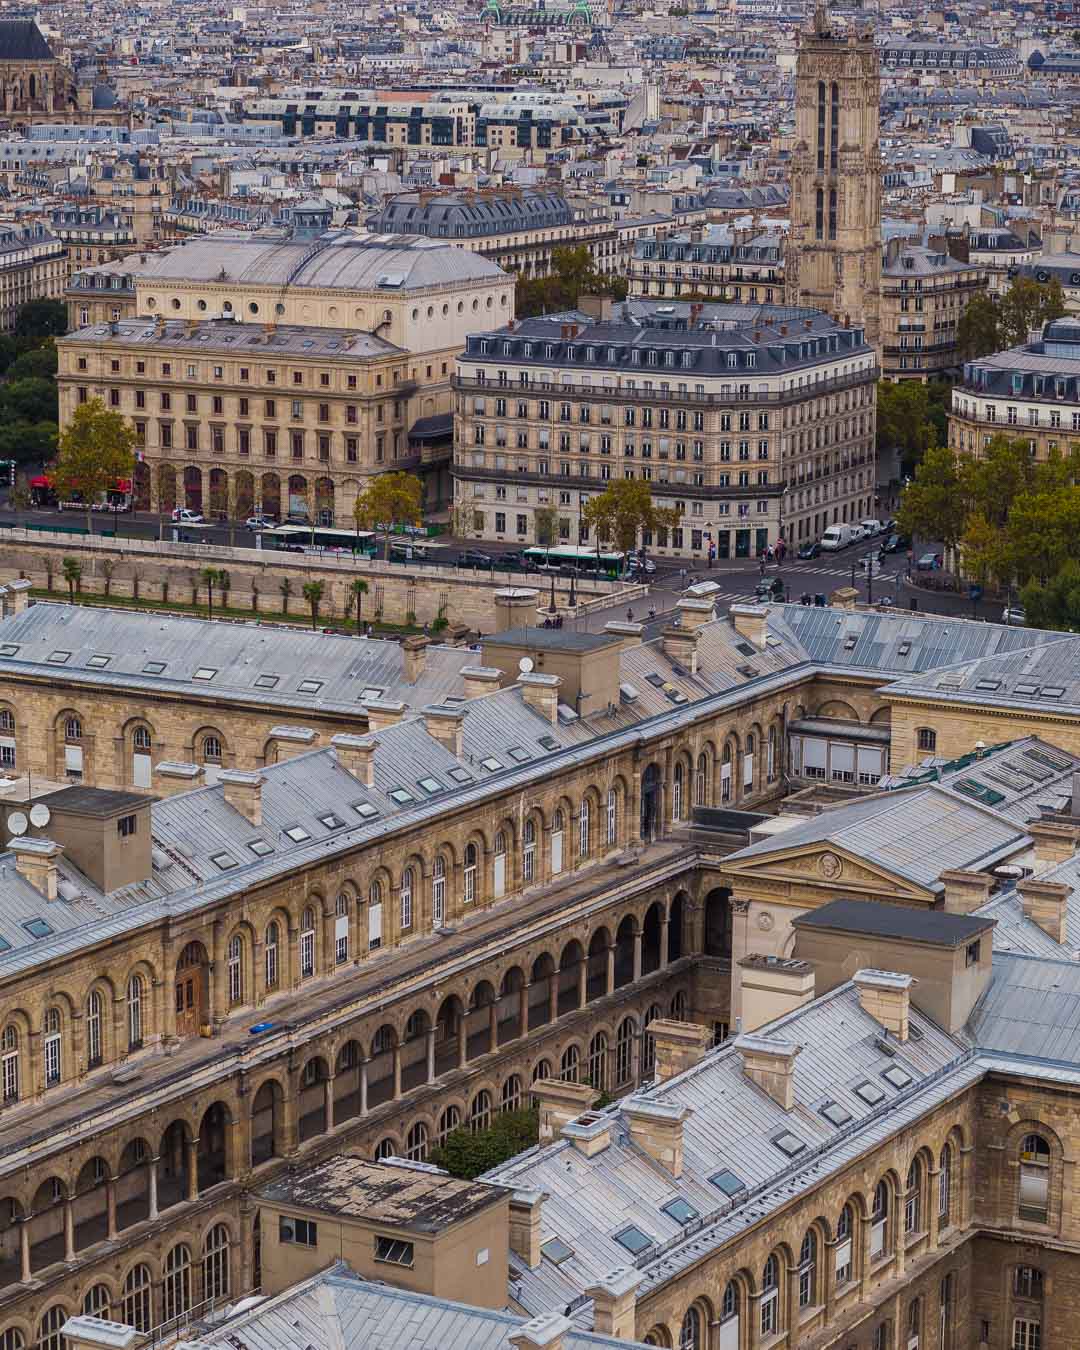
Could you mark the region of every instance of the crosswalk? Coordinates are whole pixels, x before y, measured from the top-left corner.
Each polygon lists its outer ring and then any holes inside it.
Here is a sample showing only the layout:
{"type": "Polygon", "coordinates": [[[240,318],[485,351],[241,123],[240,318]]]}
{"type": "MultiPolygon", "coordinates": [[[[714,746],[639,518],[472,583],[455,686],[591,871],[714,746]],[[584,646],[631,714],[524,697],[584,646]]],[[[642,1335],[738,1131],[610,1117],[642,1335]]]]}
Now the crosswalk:
{"type": "MultiPolygon", "coordinates": [[[[774,575],[779,575],[785,582],[789,599],[796,600],[803,593],[834,589],[837,582],[841,580],[851,582],[851,567],[816,567],[800,566],[787,572],[782,565],[765,574],[764,581],[771,581],[774,575]],[[830,581],[826,588],[826,577],[830,581]]],[[[751,603],[758,599],[756,590],[739,590],[731,589],[718,592],[712,597],[718,604],[751,603]]],[[[884,585],[894,578],[883,570],[874,577],[876,583],[884,585]]],[[[865,571],[857,565],[856,570],[856,583],[862,583],[865,579],[865,571]]],[[[745,583],[750,578],[738,578],[745,583]]],[[[902,565],[898,565],[898,570],[903,571],[902,565]]]]}

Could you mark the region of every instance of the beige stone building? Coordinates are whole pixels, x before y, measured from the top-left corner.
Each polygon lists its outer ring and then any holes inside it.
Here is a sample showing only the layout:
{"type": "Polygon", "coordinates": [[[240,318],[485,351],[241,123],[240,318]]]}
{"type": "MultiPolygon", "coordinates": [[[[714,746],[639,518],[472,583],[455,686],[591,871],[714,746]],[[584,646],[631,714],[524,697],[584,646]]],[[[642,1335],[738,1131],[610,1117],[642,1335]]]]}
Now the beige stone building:
{"type": "Polygon", "coordinates": [[[20,307],[33,300],[40,299],[60,300],[63,296],[69,268],[68,251],[63,242],[41,224],[0,226],[0,331],[13,331],[20,307]]]}
{"type": "Polygon", "coordinates": [[[68,299],[80,318],[110,317],[62,340],[59,378],[62,423],[81,399],[99,397],[128,416],[145,434],[138,500],[165,509],[170,502],[208,512],[241,514],[252,500],[269,512],[303,511],[325,523],[350,526],[355,495],[372,475],[390,469],[409,469],[426,478],[429,508],[448,500],[451,384],[455,358],[470,330],[513,317],[513,278],[485,259],[430,239],[328,230],[328,213],[313,203],[295,211],[292,232],[220,233],[199,237],[167,251],[128,257],[125,269],[73,278],[68,299]],[[121,279],[122,300],[98,282],[121,279]],[[115,332],[110,325],[116,309],[124,311],[115,332]]]}
{"type": "Polygon", "coordinates": [[[881,276],[881,345],[883,378],[926,381],[958,367],[957,327],[967,305],[974,297],[987,294],[989,282],[987,270],[977,263],[964,263],[950,256],[944,247],[926,247],[895,239],[886,247],[881,276]]]}
{"type": "Polygon", "coordinates": [[[811,29],[801,33],[795,75],[795,141],[791,169],[791,226],[785,261],[785,280],[788,303],[823,309],[841,322],[863,326],[871,344],[880,343],[879,297],[881,264],[879,113],[880,91],[879,57],[871,33],[841,33],[830,29],[826,6],[818,5],[811,29]]]}

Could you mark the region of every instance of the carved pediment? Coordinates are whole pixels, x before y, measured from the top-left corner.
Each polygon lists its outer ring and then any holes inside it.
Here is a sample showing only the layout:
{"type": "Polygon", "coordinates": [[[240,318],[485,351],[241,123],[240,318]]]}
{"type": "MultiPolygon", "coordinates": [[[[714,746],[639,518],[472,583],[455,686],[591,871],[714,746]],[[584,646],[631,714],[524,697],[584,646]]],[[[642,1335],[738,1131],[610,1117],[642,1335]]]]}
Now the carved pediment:
{"type": "Polygon", "coordinates": [[[830,899],[863,894],[870,898],[933,902],[932,894],[909,880],[826,843],[813,843],[801,847],[726,861],[720,868],[725,881],[737,893],[752,893],[757,883],[771,890],[777,881],[789,883],[804,895],[808,887],[821,888],[823,903],[830,899]]]}

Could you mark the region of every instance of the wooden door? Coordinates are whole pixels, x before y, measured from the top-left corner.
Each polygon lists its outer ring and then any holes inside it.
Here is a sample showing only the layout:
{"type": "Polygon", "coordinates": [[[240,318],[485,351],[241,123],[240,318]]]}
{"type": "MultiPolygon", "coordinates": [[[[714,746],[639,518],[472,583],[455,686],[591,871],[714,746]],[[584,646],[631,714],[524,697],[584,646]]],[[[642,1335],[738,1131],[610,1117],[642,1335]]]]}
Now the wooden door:
{"type": "Polygon", "coordinates": [[[176,1035],[180,1037],[192,1036],[199,1033],[201,1016],[202,971],[200,967],[192,967],[178,973],[175,985],[176,1035]]]}

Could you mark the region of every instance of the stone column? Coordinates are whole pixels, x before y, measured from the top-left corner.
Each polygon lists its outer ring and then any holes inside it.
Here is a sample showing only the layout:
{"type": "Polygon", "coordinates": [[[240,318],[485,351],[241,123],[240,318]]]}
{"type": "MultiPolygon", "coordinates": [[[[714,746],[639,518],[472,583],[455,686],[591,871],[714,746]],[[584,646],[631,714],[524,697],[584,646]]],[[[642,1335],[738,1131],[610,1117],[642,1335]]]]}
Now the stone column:
{"type": "Polygon", "coordinates": [[[558,997],[560,978],[560,973],[557,967],[549,978],[549,1022],[553,1023],[557,1020],[558,1014],[558,997]]]}
{"type": "Polygon", "coordinates": [[[73,1203],[70,1197],[66,1197],[63,1202],[64,1210],[63,1214],[65,1262],[70,1263],[75,1260],[74,1225],[73,1203]]]}
{"type": "Polygon", "coordinates": [[[498,1046],[498,1001],[497,997],[489,1004],[489,1021],[490,1049],[492,1051],[496,1050],[498,1046]]]}
{"type": "Polygon", "coordinates": [[[614,944],[607,948],[606,955],[606,968],[605,991],[606,995],[610,995],[614,992],[615,986],[615,964],[616,948],[614,944]]]}
{"type": "Polygon", "coordinates": [[[327,904],[323,910],[322,916],[323,926],[323,939],[322,943],[323,953],[322,970],[328,974],[332,973],[336,965],[336,914],[334,908],[327,904]]]}
{"type": "Polygon", "coordinates": [[[149,1212],[149,1218],[152,1222],[159,1217],[158,1198],[158,1167],[159,1157],[155,1156],[150,1159],[148,1166],[149,1212]]]}
{"type": "Polygon", "coordinates": [[[463,1011],[462,1015],[459,1022],[458,1033],[458,1068],[464,1068],[467,1062],[468,1014],[463,1011]]]}
{"type": "Polygon", "coordinates": [[[368,1111],[368,1059],[362,1059],[360,1063],[360,1116],[363,1117],[367,1115],[368,1111]]]}
{"type": "Polygon", "coordinates": [[[216,1035],[225,1020],[228,1006],[226,983],[226,971],[224,919],[215,919],[213,924],[212,957],[212,972],[209,1015],[216,1035]]]}
{"type": "Polygon", "coordinates": [[[940,1220],[938,1198],[939,1179],[941,1172],[940,1167],[932,1166],[927,1169],[927,1193],[926,1202],[928,1207],[926,1228],[929,1236],[928,1243],[928,1250],[936,1249],[939,1244],[939,1226],[940,1220]]]}
{"type": "Polygon", "coordinates": [[[578,979],[577,1004],[578,1008],[585,1007],[587,1000],[588,956],[584,955],[578,967],[578,979]]]}
{"type": "Polygon", "coordinates": [[[323,1084],[325,1123],[325,1132],[330,1133],[334,1127],[334,1088],[335,1076],[331,1073],[324,1079],[323,1084]]]}
{"type": "Polygon", "coordinates": [[[661,808],[658,819],[658,826],[657,833],[658,837],[670,831],[672,824],[673,792],[673,748],[669,745],[664,751],[664,776],[660,788],[660,796],[661,808]]]}
{"type": "Polygon", "coordinates": [[[198,1172],[197,1170],[199,1142],[197,1138],[193,1138],[187,1142],[188,1156],[187,1160],[188,1170],[188,1191],[187,1200],[192,1201],[198,1200],[199,1195],[198,1172]]]}
{"type": "Polygon", "coordinates": [[[432,1024],[427,1030],[426,1035],[426,1049],[427,1079],[429,1083],[434,1081],[436,1075],[435,1070],[436,1047],[435,1042],[435,1028],[432,1024]]]}
{"type": "Polygon", "coordinates": [[[789,1336],[793,1342],[796,1338],[799,1324],[799,1268],[797,1264],[787,1267],[787,1294],[786,1325],[789,1336]]]}
{"type": "Polygon", "coordinates": [[[642,977],[642,958],[643,936],[642,928],[638,926],[635,930],[633,936],[633,982],[638,983],[642,977]]]}
{"type": "Polygon", "coordinates": [[[107,1216],[107,1238],[111,1240],[116,1238],[118,1230],[117,1213],[116,1177],[111,1176],[106,1179],[107,1216]]]}
{"type": "Polygon", "coordinates": [[[669,919],[666,915],[661,921],[660,930],[659,968],[666,968],[669,962],[669,919]]]}
{"type": "Polygon", "coordinates": [[[529,981],[523,980],[519,993],[519,1006],[520,1036],[525,1038],[528,1034],[529,1010],[529,991],[531,986],[529,981]]]}
{"type": "Polygon", "coordinates": [[[19,1219],[20,1260],[21,1268],[21,1280],[24,1284],[29,1283],[32,1277],[29,1229],[30,1215],[19,1219]]]}
{"type": "Polygon", "coordinates": [[[871,1216],[858,1216],[856,1221],[858,1225],[858,1233],[853,1235],[853,1256],[855,1242],[858,1242],[858,1270],[859,1296],[860,1300],[865,1299],[869,1286],[870,1254],[870,1242],[873,1223],[871,1216]]]}
{"type": "Polygon", "coordinates": [[[402,1094],[402,1073],[401,1050],[400,1044],[395,1043],[392,1052],[393,1074],[393,1097],[396,1101],[402,1094]]]}

